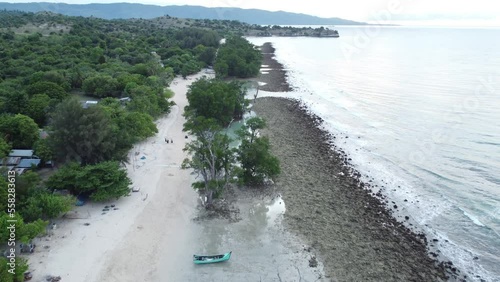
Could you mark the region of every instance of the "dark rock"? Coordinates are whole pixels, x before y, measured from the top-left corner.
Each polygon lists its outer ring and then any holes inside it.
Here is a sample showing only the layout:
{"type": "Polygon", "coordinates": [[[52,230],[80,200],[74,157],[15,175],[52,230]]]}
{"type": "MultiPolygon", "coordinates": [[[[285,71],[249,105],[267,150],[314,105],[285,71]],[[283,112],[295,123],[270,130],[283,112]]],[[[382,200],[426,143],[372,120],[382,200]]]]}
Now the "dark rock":
{"type": "Polygon", "coordinates": [[[310,267],[314,268],[318,266],[318,262],[315,256],[314,257],[313,255],[309,261],[309,267],[310,267]]]}

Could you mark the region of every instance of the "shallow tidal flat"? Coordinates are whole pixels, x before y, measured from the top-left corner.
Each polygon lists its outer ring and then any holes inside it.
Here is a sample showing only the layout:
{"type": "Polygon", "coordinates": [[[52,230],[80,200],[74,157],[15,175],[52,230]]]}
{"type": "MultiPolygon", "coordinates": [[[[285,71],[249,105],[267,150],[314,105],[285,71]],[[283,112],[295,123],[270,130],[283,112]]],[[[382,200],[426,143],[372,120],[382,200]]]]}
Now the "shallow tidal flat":
{"type": "Polygon", "coordinates": [[[443,267],[437,265],[427,254],[425,236],[415,234],[394,219],[380,201],[371,195],[366,185],[362,183],[354,176],[349,176],[352,172],[346,164],[347,157],[330,149],[328,142],[331,137],[316,126],[321,119],[309,115],[299,102],[281,98],[257,98],[253,110],[268,121],[268,128],[262,133],[270,138],[273,153],[281,160],[282,172],[276,182],[276,189],[282,191],[283,198],[287,205],[284,223],[286,228],[300,236],[318,252],[320,261],[323,262],[326,274],[334,281],[441,281],[446,280],[443,267]]]}

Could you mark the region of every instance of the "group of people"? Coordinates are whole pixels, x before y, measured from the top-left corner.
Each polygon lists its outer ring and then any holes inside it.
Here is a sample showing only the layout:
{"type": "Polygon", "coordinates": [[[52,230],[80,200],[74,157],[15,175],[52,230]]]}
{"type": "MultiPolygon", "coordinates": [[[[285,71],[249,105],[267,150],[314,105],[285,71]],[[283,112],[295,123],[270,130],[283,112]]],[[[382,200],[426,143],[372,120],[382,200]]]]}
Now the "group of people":
{"type": "MultiPolygon", "coordinates": [[[[174,139],[169,139],[165,137],[164,139],[167,144],[170,143],[174,143],[173,140],[174,139]]],[[[185,139],[188,139],[188,135],[185,135],[185,139]]]]}

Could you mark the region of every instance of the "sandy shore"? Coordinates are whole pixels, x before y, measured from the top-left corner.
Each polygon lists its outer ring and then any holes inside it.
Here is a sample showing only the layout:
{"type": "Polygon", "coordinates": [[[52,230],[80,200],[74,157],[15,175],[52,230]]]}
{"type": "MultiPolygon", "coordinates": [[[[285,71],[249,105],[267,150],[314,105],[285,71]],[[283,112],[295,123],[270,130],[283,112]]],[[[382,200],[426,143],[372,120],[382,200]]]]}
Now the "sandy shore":
{"type": "Polygon", "coordinates": [[[176,79],[170,88],[176,93],[173,99],[177,104],[168,116],[158,120],[159,134],[136,146],[130,153],[131,164],[126,167],[135,187],[141,187],[140,191],[117,201],[100,204],[87,204],[68,214],[74,219],[57,219],[57,227],[49,236],[38,239],[36,252],[29,256],[30,268],[34,276],[32,281],[42,282],[47,275],[61,276],[62,281],[79,282],[129,282],[146,281],[150,282],[205,281],[332,281],[324,275],[322,262],[314,260],[316,252],[304,246],[300,239],[283,228],[282,222],[286,204],[273,188],[264,191],[239,189],[231,190],[225,195],[225,201],[230,202],[234,215],[232,219],[206,217],[206,211],[199,206],[197,193],[189,186],[196,178],[187,170],[181,170],[179,166],[186,156],[182,150],[188,140],[184,139],[182,110],[187,103],[185,94],[190,84],[203,73],[186,79],[176,79]],[[192,254],[217,254],[233,250],[233,257],[226,263],[200,266],[192,263],[192,254]],[[106,205],[116,208],[104,214],[102,210],[106,205]],[[164,137],[175,141],[166,145],[164,137]],[[310,261],[315,262],[314,267],[310,267],[310,261]]]}
{"type": "Polygon", "coordinates": [[[167,237],[175,247],[176,242],[185,238],[183,225],[196,209],[197,194],[190,188],[191,178],[190,172],[179,168],[185,156],[183,149],[187,141],[181,129],[185,119],[182,115],[183,109],[187,103],[186,94],[188,86],[203,74],[199,74],[185,79],[175,79],[170,88],[176,93],[172,100],[176,103],[169,115],[158,120],[157,125],[159,132],[156,136],[136,145],[129,155],[131,162],[126,168],[135,188],[140,186],[140,191],[113,202],[98,204],[93,203],[77,208],[67,215],[75,218],[56,220],[57,228],[50,231],[50,235],[37,240],[37,252],[29,256],[30,269],[34,276],[33,281],[44,281],[47,275],[60,276],[65,281],[77,282],[102,281],[151,281],[156,268],[156,255],[160,251],[159,244],[167,237]],[[102,210],[104,206],[114,204],[115,208],[104,214],[102,210]],[[165,143],[164,138],[172,139],[175,143],[165,143]]]}
{"type": "Polygon", "coordinates": [[[444,267],[428,256],[425,236],[413,233],[402,224],[397,222],[382,202],[371,195],[367,184],[361,182],[356,172],[349,167],[347,157],[340,152],[332,150],[329,144],[332,136],[317,127],[321,120],[317,117],[311,116],[298,102],[287,99],[266,97],[258,99],[253,108],[257,114],[267,120],[269,127],[264,133],[270,138],[273,153],[279,157],[282,167],[282,172],[276,184],[276,189],[281,190],[287,206],[285,217],[285,226],[298,234],[318,251],[325,266],[325,272],[337,281],[446,281],[444,267]]]}

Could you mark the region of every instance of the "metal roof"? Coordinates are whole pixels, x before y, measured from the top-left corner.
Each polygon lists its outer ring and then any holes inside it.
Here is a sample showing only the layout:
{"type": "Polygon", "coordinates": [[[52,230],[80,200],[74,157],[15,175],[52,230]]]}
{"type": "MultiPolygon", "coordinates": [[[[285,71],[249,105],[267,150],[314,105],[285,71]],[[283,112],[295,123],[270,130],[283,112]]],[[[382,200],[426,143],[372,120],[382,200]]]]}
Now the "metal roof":
{"type": "Polygon", "coordinates": [[[33,150],[13,149],[15,150],[11,150],[11,152],[9,154],[10,157],[32,157],[34,152],[33,150]]]}
{"type": "Polygon", "coordinates": [[[22,159],[20,163],[17,166],[17,168],[31,168],[32,166],[33,165],[38,166],[40,164],[41,160],[39,159],[22,159]]]}

